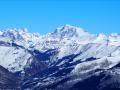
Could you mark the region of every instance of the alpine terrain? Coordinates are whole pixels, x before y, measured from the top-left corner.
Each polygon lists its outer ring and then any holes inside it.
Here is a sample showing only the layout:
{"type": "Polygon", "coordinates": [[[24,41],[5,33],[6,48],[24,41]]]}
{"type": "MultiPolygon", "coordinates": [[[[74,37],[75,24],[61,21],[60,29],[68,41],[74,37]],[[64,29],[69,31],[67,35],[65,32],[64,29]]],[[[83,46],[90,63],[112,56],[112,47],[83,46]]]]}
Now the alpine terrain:
{"type": "Polygon", "coordinates": [[[109,34],[111,35],[99,34],[92,34],[86,31],[81,28],[69,25],[65,25],[58,28],[53,32],[45,35],[41,35],[38,33],[29,33],[26,28],[24,29],[11,29],[1,30],[0,33],[0,90],[120,90],[120,34],[115,33],[109,34]]]}

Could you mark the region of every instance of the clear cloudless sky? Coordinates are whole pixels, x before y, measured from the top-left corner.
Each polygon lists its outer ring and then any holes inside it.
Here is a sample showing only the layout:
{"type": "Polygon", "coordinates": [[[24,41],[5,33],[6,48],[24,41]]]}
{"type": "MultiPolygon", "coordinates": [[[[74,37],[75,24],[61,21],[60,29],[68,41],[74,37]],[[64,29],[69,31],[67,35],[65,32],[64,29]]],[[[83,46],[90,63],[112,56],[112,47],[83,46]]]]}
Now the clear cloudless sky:
{"type": "Polygon", "coordinates": [[[24,28],[24,27],[28,28],[28,31],[31,32],[38,32],[42,34],[48,33],[49,32],[53,32],[55,28],[56,28],[62,25],[67,24],[73,25],[81,27],[87,31],[95,34],[102,33],[108,34],[113,33],[115,32],[120,33],[120,0],[0,0],[0,29],[11,28],[24,28]]]}

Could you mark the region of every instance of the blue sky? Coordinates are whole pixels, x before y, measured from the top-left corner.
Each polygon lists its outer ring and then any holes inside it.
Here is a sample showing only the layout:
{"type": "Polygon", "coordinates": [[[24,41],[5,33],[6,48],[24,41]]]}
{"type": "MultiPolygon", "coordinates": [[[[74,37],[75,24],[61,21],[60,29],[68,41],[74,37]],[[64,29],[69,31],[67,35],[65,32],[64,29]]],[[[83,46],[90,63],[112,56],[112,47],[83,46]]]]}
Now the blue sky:
{"type": "Polygon", "coordinates": [[[42,34],[43,34],[54,31],[54,29],[61,25],[68,24],[78,26],[84,28],[86,31],[97,34],[98,33],[103,33],[108,34],[114,32],[120,33],[120,0],[0,0],[0,29],[9,28],[21,28],[25,27],[29,29],[29,32],[38,32],[42,34]]]}

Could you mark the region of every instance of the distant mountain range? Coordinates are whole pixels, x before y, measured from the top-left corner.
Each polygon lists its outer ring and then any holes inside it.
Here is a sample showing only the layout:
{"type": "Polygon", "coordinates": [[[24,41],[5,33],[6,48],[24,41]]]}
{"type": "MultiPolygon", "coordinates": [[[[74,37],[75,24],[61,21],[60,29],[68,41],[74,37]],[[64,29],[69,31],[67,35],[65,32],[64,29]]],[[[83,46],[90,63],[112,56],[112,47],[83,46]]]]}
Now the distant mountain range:
{"type": "Polygon", "coordinates": [[[58,28],[53,32],[45,35],[41,35],[38,33],[29,33],[26,28],[24,29],[9,29],[1,31],[0,32],[0,90],[120,90],[120,39],[120,35],[116,33],[113,33],[109,35],[101,34],[92,34],[86,31],[85,31],[81,28],[69,25],[65,25],[58,28]]]}

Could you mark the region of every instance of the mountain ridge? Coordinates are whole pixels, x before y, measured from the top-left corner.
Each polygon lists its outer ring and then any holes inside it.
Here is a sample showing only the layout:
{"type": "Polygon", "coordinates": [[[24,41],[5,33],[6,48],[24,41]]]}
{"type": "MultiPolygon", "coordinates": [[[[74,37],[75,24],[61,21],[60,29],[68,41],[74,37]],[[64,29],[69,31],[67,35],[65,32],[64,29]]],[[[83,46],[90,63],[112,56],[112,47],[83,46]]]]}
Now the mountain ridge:
{"type": "MultiPolygon", "coordinates": [[[[64,25],[64,26],[58,28],[53,32],[45,35],[41,35],[37,33],[28,33],[26,29],[24,30],[18,30],[14,29],[0,32],[0,65],[6,69],[14,75],[21,78],[20,85],[19,87],[24,90],[25,89],[36,90],[46,90],[44,89],[51,90],[58,90],[56,89],[63,90],[71,90],[75,89],[78,90],[81,88],[84,90],[88,90],[86,87],[81,87],[82,83],[85,86],[84,82],[89,81],[87,85],[92,85],[89,83],[94,82],[92,87],[88,86],[93,90],[105,90],[105,88],[109,88],[109,89],[113,88],[117,88],[113,84],[113,81],[117,87],[118,89],[120,84],[118,79],[117,83],[116,80],[115,82],[117,75],[118,77],[120,73],[119,69],[120,57],[119,58],[120,52],[120,35],[115,33],[109,35],[99,34],[97,35],[88,33],[81,28],[73,26],[68,25],[64,25]],[[111,83],[107,83],[108,78],[105,78],[111,76],[110,81],[111,83]],[[95,84],[95,83],[97,79],[99,77],[99,81],[95,84]],[[104,80],[106,85],[108,86],[104,87],[104,80]],[[110,87],[109,85],[113,85],[114,86],[110,87]],[[93,87],[94,85],[97,85],[96,87],[93,87]]],[[[0,81],[2,80],[1,78],[0,81]]]]}

